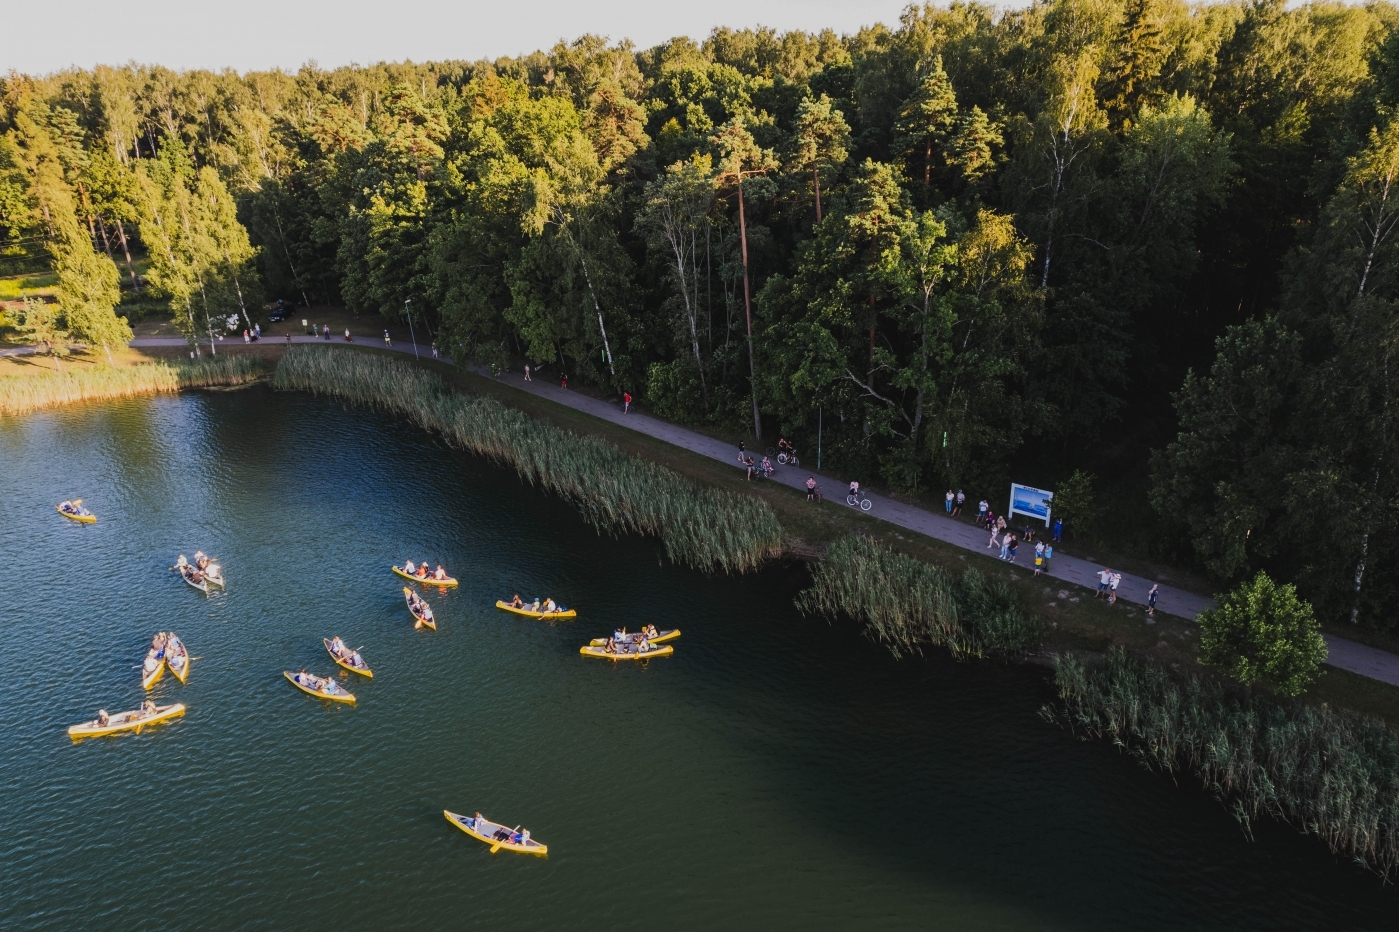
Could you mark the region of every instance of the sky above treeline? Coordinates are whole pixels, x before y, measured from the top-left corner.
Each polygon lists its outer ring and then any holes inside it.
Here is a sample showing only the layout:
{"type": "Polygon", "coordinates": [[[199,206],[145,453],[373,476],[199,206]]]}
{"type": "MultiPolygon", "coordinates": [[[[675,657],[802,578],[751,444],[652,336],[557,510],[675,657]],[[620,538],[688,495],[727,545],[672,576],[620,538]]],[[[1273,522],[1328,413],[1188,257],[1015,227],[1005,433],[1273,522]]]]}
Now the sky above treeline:
{"type": "Polygon", "coordinates": [[[713,0],[699,5],[660,0],[456,0],[336,0],[245,0],[239,3],[191,3],[187,0],[129,0],[121,3],[71,0],[49,3],[16,3],[5,14],[7,41],[0,55],[0,69],[41,75],[74,66],[136,62],[177,68],[259,70],[277,67],[292,71],[311,60],[326,68],[383,61],[475,60],[522,54],[588,33],[649,47],[681,34],[702,40],[716,26],[818,31],[826,27],[845,34],[879,21],[894,26],[906,0],[713,0]]]}

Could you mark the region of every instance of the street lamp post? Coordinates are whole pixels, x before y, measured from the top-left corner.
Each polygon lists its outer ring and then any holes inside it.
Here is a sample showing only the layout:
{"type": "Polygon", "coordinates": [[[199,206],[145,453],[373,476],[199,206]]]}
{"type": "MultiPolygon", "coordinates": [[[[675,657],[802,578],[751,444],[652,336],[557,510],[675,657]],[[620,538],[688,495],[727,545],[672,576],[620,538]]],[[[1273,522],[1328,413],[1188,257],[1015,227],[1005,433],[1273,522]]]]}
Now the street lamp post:
{"type": "Polygon", "coordinates": [[[407,315],[410,326],[410,337],[413,343],[415,355],[415,360],[419,359],[418,349],[416,345],[415,333],[413,328],[410,304],[412,299],[405,299],[405,311],[407,315]]]}

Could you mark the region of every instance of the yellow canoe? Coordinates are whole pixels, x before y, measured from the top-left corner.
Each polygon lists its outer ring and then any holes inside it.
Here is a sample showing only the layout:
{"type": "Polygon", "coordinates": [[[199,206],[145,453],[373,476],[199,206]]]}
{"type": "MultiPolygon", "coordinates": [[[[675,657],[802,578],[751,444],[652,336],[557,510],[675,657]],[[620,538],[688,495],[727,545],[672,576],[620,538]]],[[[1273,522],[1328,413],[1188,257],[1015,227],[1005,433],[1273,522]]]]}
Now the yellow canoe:
{"type": "Polygon", "coordinates": [[[535,611],[528,608],[517,608],[507,602],[499,600],[495,603],[497,608],[520,615],[536,618],[561,619],[571,619],[577,616],[576,610],[568,609],[553,612],[535,611]]]}
{"type": "MultiPolygon", "coordinates": [[[[671,630],[659,630],[657,636],[649,638],[649,642],[654,645],[670,641],[675,639],[682,635],[680,629],[673,629],[671,630]]],[[[595,638],[590,641],[590,646],[600,647],[606,644],[608,638],[595,638]]],[[[629,633],[628,638],[635,638],[635,633],[629,633]]]]}
{"type": "Polygon", "coordinates": [[[591,644],[580,648],[580,653],[584,655],[617,661],[628,660],[646,660],[654,657],[667,656],[673,654],[673,647],[668,644],[650,650],[643,653],[633,649],[621,650],[614,653],[608,653],[603,646],[595,646],[591,644]]]}
{"type": "Polygon", "coordinates": [[[82,523],[95,523],[97,520],[96,516],[90,513],[72,513],[65,511],[59,506],[54,506],[60,515],[70,519],[82,523]]]}
{"type": "Polygon", "coordinates": [[[351,651],[348,658],[343,658],[335,653],[331,648],[331,639],[323,639],[323,643],[332,659],[336,664],[349,671],[373,679],[373,672],[366,666],[356,666],[351,662],[357,658],[361,664],[365,663],[357,651],[351,651]]]}
{"type": "Polygon", "coordinates": [[[114,734],[121,731],[134,730],[138,733],[146,726],[170,719],[185,714],[184,704],[176,703],[170,706],[156,707],[154,713],[139,709],[110,716],[106,724],[101,724],[96,720],[72,726],[68,729],[68,733],[75,741],[82,738],[114,734]]]}
{"type": "Polygon", "coordinates": [[[430,607],[427,615],[423,615],[414,610],[410,597],[413,591],[407,587],[403,587],[403,590],[410,614],[415,618],[415,628],[421,627],[425,626],[435,631],[437,626],[435,620],[430,613],[430,607]]]}
{"type": "Polygon", "coordinates": [[[192,660],[187,649],[180,639],[170,633],[165,651],[165,662],[170,671],[182,684],[186,683],[190,665],[192,660]]]}
{"type": "Polygon", "coordinates": [[[459,584],[456,578],[438,579],[430,577],[420,577],[416,575],[408,573],[398,566],[393,566],[392,569],[394,573],[405,579],[420,583],[446,587],[457,587],[459,584]]]}
{"type": "Polygon", "coordinates": [[[142,688],[149,690],[162,678],[166,665],[163,651],[157,652],[153,648],[148,651],[146,659],[142,666],[142,688]],[[154,668],[150,667],[148,661],[155,660],[154,668]]]}
{"type": "Polygon", "coordinates": [[[335,702],[348,703],[352,704],[356,701],[354,695],[346,691],[330,678],[316,678],[326,683],[335,692],[327,692],[322,688],[313,688],[297,681],[295,674],[284,670],[284,675],[295,687],[308,694],[320,698],[335,702]]]}
{"type": "Polygon", "coordinates": [[[548,847],[530,838],[521,844],[495,838],[495,832],[503,832],[513,835],[514,830],[503,825],[491,822],[483,817],[479,820],[474,817],[460,815],[444,809],[444,815],[449,822],[470,836],[486,844],[491,845],[491,854],[500,849],[547,857],[548,847]]]}

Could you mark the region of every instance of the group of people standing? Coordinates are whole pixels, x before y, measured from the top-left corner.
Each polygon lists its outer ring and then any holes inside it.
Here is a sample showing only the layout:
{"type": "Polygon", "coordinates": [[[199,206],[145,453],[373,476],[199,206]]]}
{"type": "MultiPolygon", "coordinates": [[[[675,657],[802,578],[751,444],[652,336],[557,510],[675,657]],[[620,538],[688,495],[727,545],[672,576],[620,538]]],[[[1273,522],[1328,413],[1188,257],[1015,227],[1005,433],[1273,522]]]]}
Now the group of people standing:
{"type": "MultiPolygon", "coordinates": [[[[988,514],[984,523],[990,535],[987,548],[1000,547],[1000,559],[1013,563],[1017,560],[1020,537],[1009,528],[1004,517],[992,516],[988,514]]],[[[1025,542],[1034,544],[1034,575],[1038,576],[1048,571],[1053,555],[1053,542],[1035,541],[1033,527],[1028,523],[1022,531],[1025,542]]]]}

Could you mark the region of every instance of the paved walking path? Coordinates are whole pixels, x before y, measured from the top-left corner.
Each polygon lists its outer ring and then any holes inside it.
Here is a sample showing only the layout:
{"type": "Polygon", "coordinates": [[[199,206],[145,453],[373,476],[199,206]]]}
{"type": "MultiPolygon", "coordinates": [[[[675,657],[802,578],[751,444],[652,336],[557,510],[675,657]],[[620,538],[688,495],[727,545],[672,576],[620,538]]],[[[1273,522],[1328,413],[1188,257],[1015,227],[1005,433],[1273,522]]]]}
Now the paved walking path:
{"type": "MultiPolygon", "coordinates": [[[[560,388],[556,382],[542,379],[526,382],[520,373],[503,373],[496,381],[719,461],[739,469],[737,448],[699,433],[635,411],[624,415],[619,404],[560,388]]],[[[978,553],[999,553],[987,546],[989,534],[969,524],[879,495],[869,495],[873,505],[869,515],[902,528],[978,553]]],[[[1399,656],[1327,634],[1328,665],[1399,686],[1399,656]]],[[[773,481],[802,490],[807,476],[814,476],[826,500],[821,507],[843,507],[849,481],[809,469],[777,466],[773,481]]],[[[1095,591],[1101,565],[1064,554],[1056,554],[1045,583],[1060,579],[1095,591]]],[[[1209,597],[1161,584],[1157,610],[1191,620],[1214,603],[1209,597]]],[[[1144,605],[1153,581],[1123,572],[1118,598],[1144,605]]],[[[131,340],[131,347],[185,346],[183,337],[145,337],[131,340]]],[[[344,345],[341,336],[332,341],[305,335],[294,335],[290,342],[344,345]]],[[[1028,565],[1020,565],[1027,574],[1033,571],[1033,546],[1020,548],[1028,565]]],[[[412,345],[399,341],[388,349],[409,354],[415,353],[412,345]]],[[[17,347],[0,351],[0,355],[17,355],[37,348],[17,347]]],[[[376,338],[360,338],[360,344],[385,349],[376,338]]],[[[264,337],[262,341],[273,345],[287,342],[284,337],[264,337]]],[[[471,371],[490,378],[485,367],[470,366],[471,371]]],[[[237,338],[220,342],[226,346],[242,345],[237,338]]],[[[418,347],[420,356],[430,357],[430,350],[418,347]]]]}

